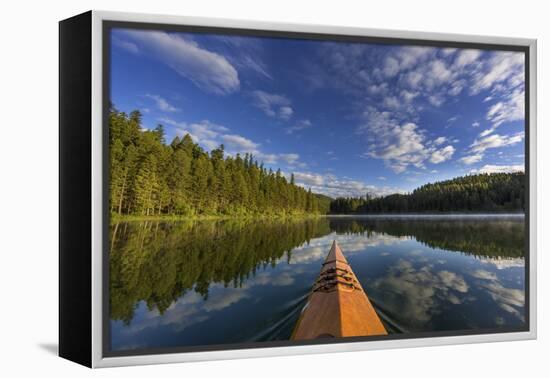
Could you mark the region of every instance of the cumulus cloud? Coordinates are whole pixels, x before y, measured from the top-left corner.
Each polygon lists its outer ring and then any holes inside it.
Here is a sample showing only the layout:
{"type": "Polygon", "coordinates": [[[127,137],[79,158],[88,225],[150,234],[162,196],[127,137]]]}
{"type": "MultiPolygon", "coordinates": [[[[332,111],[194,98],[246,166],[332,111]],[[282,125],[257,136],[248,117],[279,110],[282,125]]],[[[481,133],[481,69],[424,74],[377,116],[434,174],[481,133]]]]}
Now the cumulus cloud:
{"type": "MultiPolygon", "coordinates": [[[[394,47],[381,50],[369,45],[349,46],[327,43],[316,65],[316,73],[324,73],[323,80],[317,80],[325,86],[331,86],[354,96],[358,104],[356,107],[363,116],[358,127],[359,132],[365,131],[369,144],[385,145],[379,148],[370,147],[364,158],[381,158],[396,172],[404,172],[409,166],[422,167],[426,161],[439,161],[445,158],[439,153],[430,149],[434,146],[427,137],[427,131],[421,121],[422,112],[430,108],[440,108],[455,101],[457,95],[472,96],[483,93],[486,112],[485,117],[490,126],[476,142],[494,133],[497,128],[505,122],[520,121],[524,119],[524,73],[525,63],[522,53],[468,49],[441,49],[429,47],[394,47]],[[407,143],[399,143],[398,134],[411,137],[407,143]],[[383,136],[376,140],[371,134],[383,136]],[[383,123],[384,127],[377,127],[376,123],[383,123]],[[388,132],[383,133],[382,128],[387,128],[388,132]],[[390,141],[392,132],[396,136],[390,141]],[[414,131],[410,125],[415,125],[414,131]]],[[[468,151],[469,155],[479,155],[484,147],[478,146],[475,151],[468,151]]],[[[480,127],[479,121],[474,121],[472,127],[480,127]]],[[[450,155],[451,147],[443,151],[450,155]]],[[[516,143],[514,138],[508,143],[516,143]]],[[[464,159],[471,162],[475,158],[464,159]]]]}
{"type": "Polygon", "coordinates": [[[120,30],[118,36],[124,38],[125,43],[132,43],[137,46],[140,52],[153,59],[159,60],[206,92],[221,95],[232,93],[239,90],[240,84],[237,70],[229,62],[225,57],[215,52],[207,50],[195,42],[180,35],[158,31],[144,30],[120,30]]]}
{"type": "Polygon", "coordinates": [[[453,155],[455,151],[454,147],[450,145],[447,146],[441,149],[437,150],[432,153],[430,158],[430,162],[434,164],[438,164],[450,159],[453,155]]]}
{"type": "Polygon", "coordinates": [[[369,150],[360,156],[367,158],[381,159],[396,173],[401,173],[406,171],[408,167],[425,168],[425,163],[439,164],[452,158],[456,149],[451,144],[439,149],[439,146],[447,142],[447,138],[441,137],[431,140],[426,139],[425,131],[421,129],[414,123],[410,122],[402,124],[397,120],[391,112],[380,111],[370,106],[363,116],[365,122],[356,132],[366,135],[369,143],[369,150]]]}
{"type": "Polygon", "coordinates": [[[464,49],[459,52],[456,57],[452,65],[456,68],[462,68],[473,63],[477,61],[477,60],[481,55],[481,50],[471,49],[464,49]]]}
{"type": "Polygon", "coordinates": [[[180,111],[180,109],[171,104],[164,98],[159,95],[151,94],[147,94],[144,96],[154,101],[158,109],[164,112],[176,112],[180,111]]]}
{"type": "Polygon", "coordinates": [[[232,150],[242,152],[257,153],[258,151],[259,144],[252,141],[242,136],[234,134],[227,134],[220,137],[224,143],[228,148],[228,150],[232,150]]]}
{"type": "Polygon", "coordinates": [[[293,114],[293,110],[291,106],[291,101],[286,97],[282,95],[269,93],[260,90],[252,91],[252,96],[254,100],[254,105],[263,111],[267,116],[277,118],[284,120],[288,120],[293,114]]]}
{"type": "MultiPolygon", "coordinates": [[[[496,148],[496,144],[509,145],[518,142],[519,135],[507,140],[485,140],[501,123],[524,118],[522,81],[518,73],[524,64],[516,53],[487,52],[473,49],[444,50],[435,48],[395,48],[377,52],[376,61],[367,47],[342,48],[330,45],[326,60],[322,59],[329,67],[327,71],[351,88],[348,92],[362,97],[363,107],[361,123],[357,129],[359,133],[366,135],[369,148],[362,157],[384,160],[395,173],[405,172],[409,167],[424,168],[426,163],[438,164],[452,159],[456,151],[455,147],[443,144],[447,141],[441,137],[431,140],[427,137],[427,132],[420,121],[420,113],[427,107],[441,107],[469,87],[471,96],[485,90],[493,93],[503,104],[488,103],[486,119],[492,124],[491,128],[478,138],[471,147],[470,155],[479,155],[487,148],[496,148]],[[370,96],[364,100],[361,90],[366,91],[370,96]],[[497,77],[499,72],[505,75],[504,81],[497,77]],[[366,70],[364,65],[370,63],[372,67],[366,70]],[[392,85],[388,85],[387,80],[392,80],[392,85]]],[[[478,156],[461,161],[472,163],[478,156]]],[[[478,127],[480,122],[474,122],[472,127],[478,127]]]]}
{"type": "Polygon", "coordinates": [[[336,175],[330,174],[321,174],[310,172],[294,172],[294,175],[296,184],[306,188],[311,188],[313,192],[327,195],[333,198],[342,197],[356,197],[368,194],[375,196],[383,196],[396,193],[405,193],[404,189],[386,186],[369,185],[361,181],[337,177],[336,175]]]}

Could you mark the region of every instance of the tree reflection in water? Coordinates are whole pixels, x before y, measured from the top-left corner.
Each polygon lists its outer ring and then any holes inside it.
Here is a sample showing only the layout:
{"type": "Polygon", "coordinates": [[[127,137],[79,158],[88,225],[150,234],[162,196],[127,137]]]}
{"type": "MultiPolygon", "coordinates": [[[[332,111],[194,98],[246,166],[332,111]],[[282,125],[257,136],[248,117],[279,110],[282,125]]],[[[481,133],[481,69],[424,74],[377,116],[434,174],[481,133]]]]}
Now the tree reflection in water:
{"type": "MultiPolygon", "coordinates": [[[[214,284],[239,288],[252,276],[256,276],[259,270],[268,269],[281,260],[293,261],[292,250],[299,252],[305,242],[335,233],[334,238],[348,234],[358,236],[355,240],[368,247],[368,241],[375,241],[386,236],[390,239],[412,239],[432,249],[442,249],[497,261],[513,259],[523,259],[525,240],[523,218],[486,221],[482,219],[416,219],[412,220],[371,218],[316,218],[297,220],[237,220],[170,222],[131,222],[114,224],[111,228],[110,275],[110,316],[112,320],[122,320],[125,324],[130,324],[139,301],[145,302],[149,311],[157,310],[161,315],[174,303],[191,290],[207,301],[210,286],[214,284]]],[[[386,272],[390,280],[375,283],[379,287],[394,288],[396,292],[408,293],[398,279],[417,278],[417,269],[404,260],[386,272]]],[[[425,288],[441,295],[447,293],[445,283],[451,282],[458,286],[448,293],[459,292],[464,289],[459,280],[440,272],[434,274],[433,287],[425,288]]],[[[433,301],[433,296],[428,295],[421,301],[411,304],[411,311],[420,311],[433,301]]],[[[487,279],[486,287],[493,293],[497,292],[496,283],[487,279]]],[[[322,247],[318,250],[311,250],[317,259],[327,254],[322,247]]],[[[296,257],[295,263],[303,263],[307,255],[296,257]]],[[[421,321],[426,314],[419,314],[417,321],[421,321]]]]}

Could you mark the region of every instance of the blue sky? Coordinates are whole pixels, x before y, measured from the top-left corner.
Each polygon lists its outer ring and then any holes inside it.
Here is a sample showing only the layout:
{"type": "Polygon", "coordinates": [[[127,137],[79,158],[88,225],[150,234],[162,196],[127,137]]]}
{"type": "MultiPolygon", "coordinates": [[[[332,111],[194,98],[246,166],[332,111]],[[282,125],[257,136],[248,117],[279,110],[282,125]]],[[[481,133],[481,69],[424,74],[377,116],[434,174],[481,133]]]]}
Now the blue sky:
{"type": "Polygon", "coordinates": [[[303,40],[141,30],[114,29],[111,36],[111,100],[119,110],[129,112],[137,108],[143,113],[144,128],[153,128],[159,123],[165,127],[168,142],[187,133],[208,152],[223,143],[228,154],[251,153],[268,167],[279,168],[286,174],[294,173],[298,184],[331,196],[383,195],[398,192],[406,192],[426,183],[471,173],[520,171],[524,169],[524,54],[513,52],[303,40]]]}

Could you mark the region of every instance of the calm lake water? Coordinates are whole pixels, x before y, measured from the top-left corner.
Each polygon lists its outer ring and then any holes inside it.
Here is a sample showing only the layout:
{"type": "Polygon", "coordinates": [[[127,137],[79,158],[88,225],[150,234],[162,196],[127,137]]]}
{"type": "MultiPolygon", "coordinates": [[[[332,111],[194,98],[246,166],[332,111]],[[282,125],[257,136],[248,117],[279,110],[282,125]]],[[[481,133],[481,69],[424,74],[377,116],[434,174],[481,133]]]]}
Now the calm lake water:
{"type": "Polygon", "coordinates": [[[469,217],[335,217],[305,220],[267,221],[131,222],[112,225],[110,263],[111,347],[113,351],[279,340],[288,340],[309,292],[333,241],[337,241],[390,333],[436,331],[483,330],[523,326],[525,320],[524,253],[525,239],[524,216],[469,217]]]}

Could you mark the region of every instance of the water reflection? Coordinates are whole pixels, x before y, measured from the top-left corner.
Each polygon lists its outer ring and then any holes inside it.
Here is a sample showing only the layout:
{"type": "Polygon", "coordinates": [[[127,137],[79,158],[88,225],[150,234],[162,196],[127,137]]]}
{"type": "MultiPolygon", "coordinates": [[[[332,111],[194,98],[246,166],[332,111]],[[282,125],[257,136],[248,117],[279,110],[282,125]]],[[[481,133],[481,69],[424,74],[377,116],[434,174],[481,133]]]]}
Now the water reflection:
{"type": "Polygon", "coordinates": [[[496,328],[522,325],[524,321],[524,218],[472,219],[413,219],[321,218],[306,220],[283,221],[133,222],[113,225],[110,261],[111,349],[116,350],[277,340],[287,340],[332,240],[337,239],[353,268],[390,332],[412,332],[496,328]]]}
{"type": "Polygon", "coordinates": [[[256,221],[180,222],[167,223],[161,222],[126,223],[114,225],[112,233],[112,249],[110,255],[110,302],[112,319],[123,320],[128,324],[133,317],[135,305],[140,301],[145,301],[149,309],[157,309],[161,314],[176,300],[191,289],[200,294],[204,299],[208,298],[211,283],[220,283],[224,286],[242,287],[244,282],[261,267],[274,266],[283,256],[290,260],[293,248],[330,231],[326,220],[283,221],[282,222],[256,221]]]}
{"type": "Polygon", "coordinates": [[[469,217],[447,218],[388,218],[379,217],[365,218],[330,218],[330,228],[339,233],[366,234],[377,232],[397,237],[412,237],[430,247],[462,252],[478,256],[493,257],[523,257],[525,239],[523,217],[510,216],[498,219],[469,217]]]}

